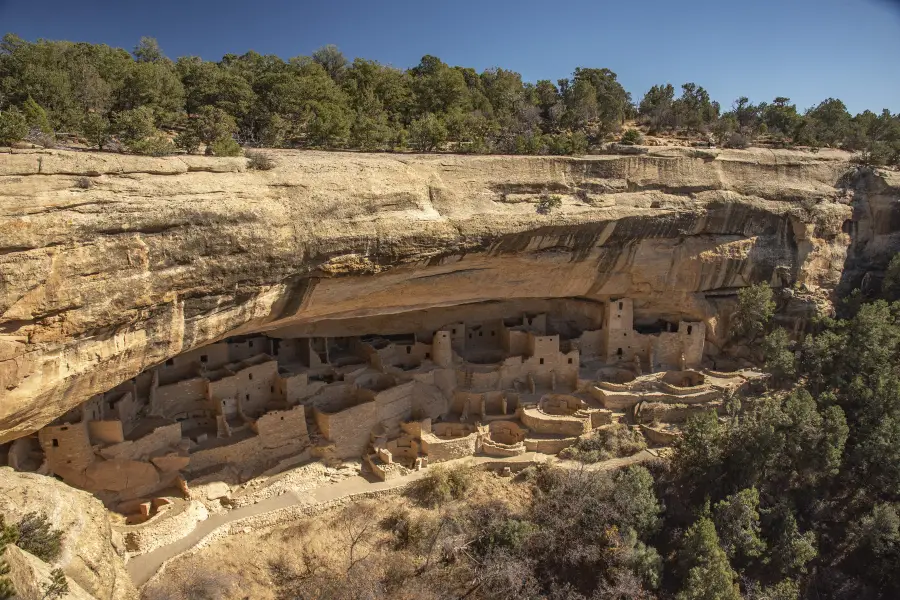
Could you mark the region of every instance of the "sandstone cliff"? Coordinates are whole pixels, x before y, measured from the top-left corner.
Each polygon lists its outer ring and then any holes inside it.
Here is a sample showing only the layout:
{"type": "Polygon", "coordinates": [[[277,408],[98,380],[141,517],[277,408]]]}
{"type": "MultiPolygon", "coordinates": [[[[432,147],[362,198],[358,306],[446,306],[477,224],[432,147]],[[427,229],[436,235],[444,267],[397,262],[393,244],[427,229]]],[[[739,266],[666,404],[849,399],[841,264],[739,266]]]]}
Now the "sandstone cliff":
{"type": "Polygon", "coordinates": [[[233,334],[293,326],[329,336],[366,327],[403,331],[398,318],[456,306],[516,305],[551,298],[603,300],[618,296],[634,297],[637,318],[705,318],[714,341],[718,299],[755,280],[831,291],[840,283],[850,241],[851,195],[884,184],[884,198],[895,197],[896,186],[874,182],[849,184],[847,155],[835,152],[657,150],[654,155],[577,158],[432,155],[428,156],[279,151],[274,171],[247,171],[244,160],[197,157],[147,158],[102,153],[24,152],[0,157],[0,442],[31,432],[75,405],[176,354],[233,334]],[[560,195],[562,206],[546,215],[535,210],[542,194],[560,195]]]}
{"type": "MultiPolygon", "coordinates": [[[[75,489],[53,478],[40,475],[14,472],[11,468],[0,468],[0,513],[4,514],[9,522],[17,522],[28,512],[38,512],[46,515],[54,528],[63,530],[62,553],[57,564],[78,587],[73,587],[71,598],[93,597],[99,600],[133,600],[138,595],[125,569],[123,558],[117,553],[115,535],[111,526],[109,514],[101,503],[89,493],[75,489]]],[[[23,598],[29,598],[32,591],[40,588],[40,584],[47,580],[50,567],[38,559],[26,553],[13,551],[15,560],[9,560],[17,590],[23,598]]]]}

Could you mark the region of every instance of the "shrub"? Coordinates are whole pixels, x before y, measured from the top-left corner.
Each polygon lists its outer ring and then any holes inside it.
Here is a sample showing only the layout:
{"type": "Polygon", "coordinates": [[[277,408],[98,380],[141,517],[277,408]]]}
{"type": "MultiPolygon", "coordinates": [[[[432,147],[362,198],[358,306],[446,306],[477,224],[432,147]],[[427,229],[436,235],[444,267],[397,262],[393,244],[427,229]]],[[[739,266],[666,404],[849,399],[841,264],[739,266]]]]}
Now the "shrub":
{"type": "Polygon", "coordinates": [[[426,507],[435,507],[454,499],[460,499],[472,484],[472,467],[462,466],[448,468],[437,466],[428,471],[424,477],[411,483],[407,488],[406,495],[420,505],[426,507]]]}
{"type": "Polygon", "coordinates": [[[122,143],[131,149],[132,145],[139,143],[157,134],[152,110],[147,107],[141,107],[136,109],[128,110],[117,113],[114,118],[116,130],[122,143]]]}
{"type": "Polygon", "coordinates": [[[87,177],[81,177],[75,181],[75,187],[86,190],[92,188],[93,184],[92,180],[87,177]]]}
{"type": "Polygon", "coordinates": [[[414,120],[411,124],[409,130],[409,141],[414,148],[422,152],[431,152],[439,149],[447,139],[448,135],[448,131],[442,120],[433,114],[429,113],[421,118],[414,120]]]}
{"type": "Polygon", "coordinates": [[[639,130],[635,129],[629,129],[624,132],[621,138],[620,143],[626,145],[639,145],[643,143],[643,136],[639,130]]]}
{"type": "Polygon", "coordinates": [[[277,163],[270,154],[264,152],[252,150],[249,150],[244,153],[246,158],[248,159],[248,168],[252,170],[271,170],[275,168],[277,163]]]}
{"type": "Polygon", "coordinates": [[[392,533],[394,537],[394,550],[415,549],[421,548],[434,532],[434,524],[426,518],[416,518],[407,508],[399,507],[382,520],[381,524],[382,528],[392,533]]]}
{"type": "Polygon", "coordinates": [[[211,150],[215,156],[224,157],[233,157],[242,155],[242,150],[239,144],[232,138],[228,137],[214,141],[209,147],[208,145],[207,154],[211,150]]]}
{"type": "Polygon", "coordinates": [[[70,589],[64,571],[59,568],[51,570],[50,580],[42,584],[41,589],[42,593],[41,600],[54,600],[65,597],[69,593],[70,589]]]}
{"type": "Polygon", "coordinates": [[[25,138],[26,141],[44,148],[55,148],[57,141],[54,133],[47,133],[33,127],[25,138]]]}
{"type": "Polygon", "coordinates": [[[750,144],[749,139],[745,135],[738,133],[732,133],[727,139],[723,145],[727,148],[744,149],[748,148],[750,144]]]}
{"type": "Polygon", "coordinates": [[[564,450],[560,456],[586,463],[593,463],[614,458],[632,455],[646,448],[647,444],[642,434],[623,424],[616,424],[609,427],[597,430],[588,436],[582,437],[572,446],[564,450]]]}
{"type": "Polygon", "coordinates": [[[28,126],[33,130],[41,133],[48,134],[52,133],[52,129],[46,111],[29,96],[23,106],[23,112],[28,126]]]}
{"type": "Polygon", "coordinates": [[[160,134],[152,137],[133,142],[127,145],[128,149],[136,154],[148,156],[166,156],[175,153],[175,147],[171,140],[160,134]]]}
{"type": "Polygon", "coordinates": [[[199,149],[201,141],[196,132],[192,129],[186,129],[178,134],[174,139],[174,145],[189,154],[196,153],[199,149]]]}
{"type": "Polygon", "coordinates": [[[36,512],[32,512],[25,515],[18,525],[19,538],[15,545],[49,563],[53,562],[60,556],[63,531],[53,528],[47,517],[36,512]]]}
{"type": "Polygon", "coordinates": [[[80,127],[80,133],[87,139],[89,146],[96,146],[101,150],[108,144],[111,138],[111,125],[108,119],[96,113],[87,113],[83,118],[80,127]]]}
{"type": "Polygon", "coordinates": [[[0,113],[0,145],[4,145],[8,146],[25,138],[29,132],[28,126],[24,116],[17,108],[11,108],[0,113]]]}
{"type": "Polygon", "coordinates": [[[540,196],[536,209],[539,214],[550,214],[555,209],[562,207],[562,198],[558,195],[552,195],[544,194],[540,196]]]}

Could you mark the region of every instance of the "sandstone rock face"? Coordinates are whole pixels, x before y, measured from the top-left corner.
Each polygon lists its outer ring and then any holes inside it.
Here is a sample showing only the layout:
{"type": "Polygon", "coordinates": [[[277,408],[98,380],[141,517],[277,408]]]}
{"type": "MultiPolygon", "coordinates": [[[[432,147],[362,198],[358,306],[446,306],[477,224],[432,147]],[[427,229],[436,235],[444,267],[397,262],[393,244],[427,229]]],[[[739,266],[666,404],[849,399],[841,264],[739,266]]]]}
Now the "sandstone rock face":
{"type": "MultiPolygon", "coordinates": [[[[8,522],[16,522],[29,512],[38,512],[46,515],[54,527],[64,532],[62,554],[57,564],[87,594],[100,600],[132,600],[137,598],[137,593],[125,569],[123,559],[117,552],[114,542],[124,549],[122,544],[115,540],[108,513],[101,502],[88,493],[73,488],[53,478],[35,474],[19,473],[5,467],[0,469],[0,510],[6,517],[8,522]]],[[[31,564],[32,569],[42,577],[50,572],[48,567],[30,555],[31,561],[19,561],[31,564]]],[[[81,598],[85,596],[74,594],[72,598],[81,598]]]]}
{"type": "MultiPolygon", "coordinates": [[[[414,330],[409,323],[452,322],[450,312],[463,310],[514,314],[549,299],[601,301],[624,296],[634,298],[636,319],[705,319],[710,337],[716,337],[720,298],[756,280],[828,291],[839,285],[851,240],[847,155],[826,150],[817,154],[764,150],[703,152],[665,147],[646,155],[573,158],[334,153],[277,151],[274,171],[246,171],[245,160],[192,157],[154,158],[60,151],[20,152],[0,159],[0,442],[32,432],[74,406],[175,355],[231,335],[284,329],[327,335],[414,330]],[[535,210],[542,194],[559,195],[563,206],[545,215],[535,210]]],[[[893,198],[897,188],[887,184],[880,198],[893,198]]],[[[861,183],[861,191],[883,182],[861,183]]]]}

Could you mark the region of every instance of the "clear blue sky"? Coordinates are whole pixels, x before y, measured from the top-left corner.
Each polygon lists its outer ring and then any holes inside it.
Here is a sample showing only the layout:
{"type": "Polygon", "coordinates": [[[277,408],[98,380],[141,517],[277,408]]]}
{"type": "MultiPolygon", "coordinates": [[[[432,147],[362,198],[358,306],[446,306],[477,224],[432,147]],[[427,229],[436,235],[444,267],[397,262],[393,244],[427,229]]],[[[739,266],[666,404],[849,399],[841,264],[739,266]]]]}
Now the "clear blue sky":
{"type": "Polygon", "coordinates": [[[696,81],[726,107],[739,95],[766,102],[778,95],[789,96],[802,109],[830,96],[842,99],[853,113],[866,109],[900,111],[900,0],[745,0],[728,2],[704,0],[456,0],[440,2],[425,0],[355,0],[310,2],[293,0],[0,0],[0,33],[12,32],[30,40],[39,38],[99,42],[132,49],[141,35],[156,36],[167,56],[198,55],[216,61],[225,53],[252,50],[288,57],[307,54],[323,44],[334,43],[349,57],[361,56],[404,68],[415,65],[423,54],[433,54],[450,64],[482,69],[497,66],[519,71],[526,81],[567,77],[576,66],[611,68],[637,100],[654,83],[696,81]]]}

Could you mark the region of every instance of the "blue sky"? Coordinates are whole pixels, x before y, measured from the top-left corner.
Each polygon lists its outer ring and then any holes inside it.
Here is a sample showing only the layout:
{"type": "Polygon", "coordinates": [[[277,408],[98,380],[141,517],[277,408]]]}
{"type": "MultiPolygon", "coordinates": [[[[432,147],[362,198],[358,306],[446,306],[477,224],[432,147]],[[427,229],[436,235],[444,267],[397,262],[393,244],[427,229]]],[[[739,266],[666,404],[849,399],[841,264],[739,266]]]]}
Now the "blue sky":
{"type": "Polygon", "coordinates": [[[434,54],[450,64],[482,69],[497,66],[519,71],[526,81],[567,77],[576,66],[611,68],[637,100],[654,83],[695,81],[726,107],[739,95],[766,102],[778,95],[788,96],[802,109],[830,96],[841,98],[852,112],[887,108],[900,113],[900,2],[893,0],[750,0],[725,2],[705,0],[563,0],[456,0],[438,3],[425,0],[354,0],[313,2],[282,0],[0,0],[0,33],[12,32],[31,40],[39,38],[100,42],[132,49],[141,35],[155,36],[168,56],[197,55],[216,61],[225,53],[251,50],[288,57],[305,54],[324,44],[335,43],[350,57],[361,56],[403,68],[415,65],[423,54],[434,54]]]}

